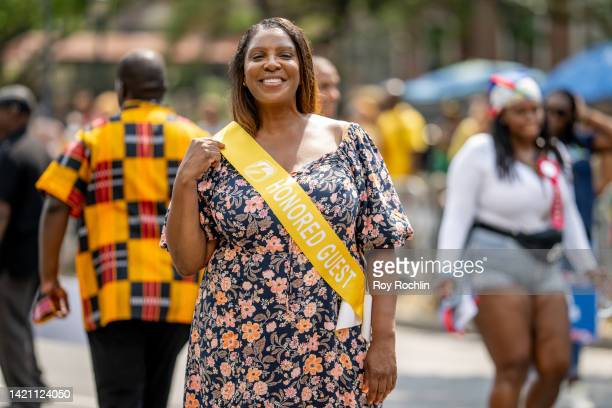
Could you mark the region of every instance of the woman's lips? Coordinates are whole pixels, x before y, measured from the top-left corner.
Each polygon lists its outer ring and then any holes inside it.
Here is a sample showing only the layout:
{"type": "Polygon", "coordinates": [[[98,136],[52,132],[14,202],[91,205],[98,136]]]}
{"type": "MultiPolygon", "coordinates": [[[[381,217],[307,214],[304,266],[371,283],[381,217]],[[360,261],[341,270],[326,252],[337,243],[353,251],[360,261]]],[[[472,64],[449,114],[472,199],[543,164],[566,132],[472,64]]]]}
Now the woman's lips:
{"type": "Polygon", "coordinates": [[[259,81],[265,86],[268,87],[276,87],[281,85],[286,81],[281,78],[266,78],[259,81]]]}

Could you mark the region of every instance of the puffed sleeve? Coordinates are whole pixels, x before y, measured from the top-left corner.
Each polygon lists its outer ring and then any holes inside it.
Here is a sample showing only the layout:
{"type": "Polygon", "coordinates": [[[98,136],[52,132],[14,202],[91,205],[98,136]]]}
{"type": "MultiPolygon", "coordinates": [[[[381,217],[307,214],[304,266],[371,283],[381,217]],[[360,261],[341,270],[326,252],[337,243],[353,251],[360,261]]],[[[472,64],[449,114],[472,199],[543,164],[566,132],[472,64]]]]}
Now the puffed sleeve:
{"type": "Polygon", "coordinates": [[[412,238],[413,230],[395,189],[386,166],[378,150],[365,130],[358,125],[352,124],[349,129],[349,136],[353,143],[353,153],[355,157],[355,175],[359,179],[358,188],[360,206],[356,224],[357,245],[364,251],[374,249],[395,248],[403,246],[406,240],[412,238]]]}
{"type": "MultiPolygon", "coordinates": [[[[218,235],[215,228],[213,212],[208,204],[209,198],[209,194],[212,190],[214,174],[212,167],[204,174],[197,184],[198,199],[199,217],[198,221],[208,240],[218,240],[218,235]]],[[[170,203],[164,219],[164,224],[162,228],[160,240],[160,247],[164,249],[168,250],[166,232],[166,226],[168,215],[172,205],[172,203],[170,203]]]]}
{"type": "Polygon", "coordinates": [[[198,191],[199,219],[200,225],[206,236],[207,240],[215,240],[219,239],[219,234],[217,233],[216,226],[214,219],[214,214],[210,204],[211,193],[214,189],[215,179],[218,174],[214,171],[219,167],[218,163],[215,168],[211,168],[197,184],[198,191]]]}

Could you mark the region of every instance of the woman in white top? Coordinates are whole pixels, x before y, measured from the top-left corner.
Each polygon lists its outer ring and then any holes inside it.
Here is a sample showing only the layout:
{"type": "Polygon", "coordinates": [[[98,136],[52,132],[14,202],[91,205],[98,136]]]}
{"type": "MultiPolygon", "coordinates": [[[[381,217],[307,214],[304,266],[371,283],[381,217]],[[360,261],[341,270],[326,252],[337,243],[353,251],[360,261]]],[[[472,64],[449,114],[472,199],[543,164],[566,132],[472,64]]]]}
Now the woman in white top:
{"type": "Polygon", "coordinates": [[[557,263],[539,259],[525,247],[525,241],[517,240],[517,234],[538,239],[535,246],[548,249],[550,236],[558,237],[576,269],[585,272],[595,269],[596,265],[574,202],[572,192],[560,171],[561,159],[559,153],[541,134],[542,111],[540,89],[533,79],[518,73],[494,76],[491,81],[490,102],[495,118],[491,134],[474,135],[452,160],[448,176],[447,200],[438,243],[440,249],[476,248],[505,254],[510,260],[486,265],[484,272],[472,279],[472,287],[479,299],[476,323],[496,368],[495,380],[489,401],[490,407],[516,407],[530,366],[535,366],[539,375],[527,395],[526,407],[552,407],[556,399],[560,384],[568,370],[570,341],[568,315],[564,292],[565,284],[557,263]]]}

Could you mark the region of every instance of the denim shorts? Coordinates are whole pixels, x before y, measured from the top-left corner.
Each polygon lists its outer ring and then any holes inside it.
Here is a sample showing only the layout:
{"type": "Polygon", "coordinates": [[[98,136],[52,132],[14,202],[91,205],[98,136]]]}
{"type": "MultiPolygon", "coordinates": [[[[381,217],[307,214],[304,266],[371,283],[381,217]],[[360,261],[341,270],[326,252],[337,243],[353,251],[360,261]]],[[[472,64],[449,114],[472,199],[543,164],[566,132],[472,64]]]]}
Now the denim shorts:
{"type": "Polygon", "coordinates": [[[466,247],[465,256],[486,260],[483,273],[479,274],[473,274],[470,278],[471,289],[476,293],[512,287],[519,287],[532,294],[568,293],[568,287],[561,268],[560,262],[546,263],[537,259],[527,250],[522,247],[511,237],[488,230],[476,227],[470,233],[466,247]]]}

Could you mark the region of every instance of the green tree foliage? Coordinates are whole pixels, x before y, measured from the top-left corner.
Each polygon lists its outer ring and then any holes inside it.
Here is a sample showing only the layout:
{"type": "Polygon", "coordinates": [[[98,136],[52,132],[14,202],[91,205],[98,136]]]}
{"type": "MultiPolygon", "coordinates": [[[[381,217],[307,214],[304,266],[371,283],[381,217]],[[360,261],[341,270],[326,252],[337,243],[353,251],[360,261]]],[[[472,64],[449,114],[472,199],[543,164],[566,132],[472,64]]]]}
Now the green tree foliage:
{"type": "Polygon", "coordinates": [[[2,48],[7,41],[24,32],[34,29],[43,29],[47,23],[54,29],[59,28],[69,30],[77,28],[81,25],[89,2],[86,0],[2,0],[0,7],[0,48],[2,48]],[[47,6],[48,14],[44,13],[47,6]]]}

